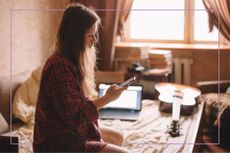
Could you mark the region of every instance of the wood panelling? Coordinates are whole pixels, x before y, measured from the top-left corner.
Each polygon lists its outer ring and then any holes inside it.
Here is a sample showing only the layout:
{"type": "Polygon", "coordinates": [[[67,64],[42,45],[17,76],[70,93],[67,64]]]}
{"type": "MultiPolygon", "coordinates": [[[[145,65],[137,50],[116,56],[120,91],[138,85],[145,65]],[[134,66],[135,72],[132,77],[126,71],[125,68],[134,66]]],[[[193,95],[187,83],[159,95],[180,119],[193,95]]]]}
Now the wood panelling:
{"type": "Polygon", "coordinates": [[[230,50],[228,51],[220,51],[219,55],[218,53],[218,49],[214,50],[202,50],[198,51],[186,50],[172,50],[173,57],[188,57],[193,59],[193,63],[191,69],[191,84],[194,85],[199,81],[203,81],[216,80],[218,79],[218,71],[220,76],[220,80],[229,79],[230,79],[230,50]],[[220,64],[218,70],[218,55],[220,64]]]}
{"type": "MultiPolygon", "coordinates": [[[[218,78],[218,73],[219,71],[220,80],[225,80],[230,79],[230,46],[220,46],[220,52],[218,55],[218,45],[195,45],[177,44],[179,45],[173,44],[149,44],[153,50],[154,49],[163,50],[167,49],[172,51],[173,58],[190,58],[194,61],[193,62],[191,66],[191,85],[195,86],[197,81],[204,81],[217,80],[218,78]],[[219,58],[219,62],[220,64],[218,68],[218,57],[219,58]]],[[[129,46],[133,47],[134,46],[138,46],[138,43],[124,43],[120,44],[115,44],[118,46],[125,46],[125,47],[129,46]]],[[[142,45],[144,44],[139,44],[142,45]]]]}

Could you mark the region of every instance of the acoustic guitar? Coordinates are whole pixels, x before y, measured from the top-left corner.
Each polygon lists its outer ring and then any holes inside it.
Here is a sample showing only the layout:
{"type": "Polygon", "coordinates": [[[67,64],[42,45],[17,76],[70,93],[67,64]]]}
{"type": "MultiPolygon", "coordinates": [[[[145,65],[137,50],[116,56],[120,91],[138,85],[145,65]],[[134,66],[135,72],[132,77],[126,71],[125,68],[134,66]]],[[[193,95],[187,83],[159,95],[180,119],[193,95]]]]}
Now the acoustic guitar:
{"type": "Polygon", "coordinates": [[[183,97],[182,96],[182,100],[181,105],[188,106],[194,106],[196,102],[195,99],[197,97],[201,94],[201,91],[198,89],[190,86],[177,84],[173,83],[158,83],[155,85],[155,89],[159,92],[159,95],[158,99],[163,102],[168,103],[172,103],[174,98],[174,97],[178,95],[178,92],[180,92],[183,97]]]}
{"type": "Polygon", "coordinates": [[[165,112],[172,113],[172,121],[170,125],[168,126],[168,130],[169,134],[173,137],[179,136],[180,134],[180,130],[179,132],[180,127],[179,118],[180,114],[185,115],[191,115],[193,111],[194,107],[196,103],[195,98],[199,96],[202,93],[199,89],[189,86],[172,83],[156,83],[155,88],[159,93],[158,99],[160,100],[160,104],[159,109],[160,111],[165,112]]]}

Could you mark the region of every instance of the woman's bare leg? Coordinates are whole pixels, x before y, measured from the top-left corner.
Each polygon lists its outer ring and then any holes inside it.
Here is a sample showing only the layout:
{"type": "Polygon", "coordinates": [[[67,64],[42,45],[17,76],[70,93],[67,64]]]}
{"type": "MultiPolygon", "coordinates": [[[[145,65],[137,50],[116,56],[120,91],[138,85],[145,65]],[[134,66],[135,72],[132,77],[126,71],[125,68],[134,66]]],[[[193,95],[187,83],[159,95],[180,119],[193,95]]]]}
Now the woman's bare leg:
{"type": "Polygon", "coordinates": [[[100,153],[129,153],[129,151],[119,146],[111,144],[107,144],[101,151],[100,153]]]}
{"type": "Polygon", "coordinates": [[[106,142],[114,145],[121,146],[123,142],[124,139],[122,133],[116,130],[105,126],[101,126],[100,129],[102,135],[102,139],[106,142]]]}
{"type": "Polygon", "coordinates": [[[114,129],[108,127],[102,126],[101,125],[100,130],[102,135],[102,139],[106,142],[108,143],[101,151],[101,153],[128,153],[128,150],[125,149],[119,146],[123,145],[122,144],[124,139],[122,133],[114,129]]]}

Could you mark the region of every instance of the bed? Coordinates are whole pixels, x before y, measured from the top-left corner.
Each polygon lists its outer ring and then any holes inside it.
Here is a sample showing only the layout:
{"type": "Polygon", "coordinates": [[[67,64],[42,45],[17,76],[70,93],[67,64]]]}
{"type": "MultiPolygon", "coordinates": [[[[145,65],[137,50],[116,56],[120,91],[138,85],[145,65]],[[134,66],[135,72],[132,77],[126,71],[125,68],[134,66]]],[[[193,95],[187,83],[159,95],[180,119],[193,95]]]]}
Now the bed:
{"type": "MultiPolygon", "coordinates": [[[[107,126],[112,127],[122,132],[125,138],[124,142],[122,146],[133,152],[142,153],[148,153],[153,152],[157,153],[182,152],[192,152],[192,149],[188,143],[195,140],[188,139],[189,131],[191,131],[193,127],[192,124],[194,123],[193,121],[194,115],[188,117],[182,116],[180,119],[181,129],[181,133],[180,131],[181,136],[173,138],[168,134],[168,130],[167,125],[169,125],[171,121],[171,114],[163,113],[159,112],[158,108],[159,106],[159,101],[147,100],[143,100],[143,107],[140,119],[134,122],[132,121],[110,120],[99,120],[99,125],[107,126]]],[[[12,136],[19,136],[19,153],[25,153],[32,152],[33,128],[33,123],[21,126],[19,129],[12,132],[12,136]]]]}
{"type": "MultiPolygon", "coordinates": [[[[171,122],[171,114],[165,113],[159,111],[159,101],[155,100],[150,100],[146,99],[142,101],[142,109],[139,120],[135,121],[109,120],[99,120],[99,126],[108,126],[116,129],[122,132],[125,138],[122,146],[126,148],[132,152],[143,153],[148,153],[153,152],[157,153],[182,152],[192,152],[198,129],[201,115],[203,107],[203,104],[199,104],[191,116],[180,116],[180,126],[181,128],[179,137],[171,137],[168,132],[168,127],[171,122]]],[[[32,94],[36,94],[38,90],[36,83],[39,79],[41,68],[40,68],[32,72],[31,77],[22,85],[18,89],[15,95],[14,100],[14,117],[18,118],[24,122],[24,124],[19,126],[16,124],[13,125],[13,130],[6,135],[17,136],[19,139],[19,153],[25,153],[32,152],[33,132],[34,118],[33,120],[34,112],[34,99],[27,95],[28,91],[32,94]],[[24,94],[18,94],[19,90],[24,94]],[[18,101],[15,103],[16,99],[18,101]]]]}

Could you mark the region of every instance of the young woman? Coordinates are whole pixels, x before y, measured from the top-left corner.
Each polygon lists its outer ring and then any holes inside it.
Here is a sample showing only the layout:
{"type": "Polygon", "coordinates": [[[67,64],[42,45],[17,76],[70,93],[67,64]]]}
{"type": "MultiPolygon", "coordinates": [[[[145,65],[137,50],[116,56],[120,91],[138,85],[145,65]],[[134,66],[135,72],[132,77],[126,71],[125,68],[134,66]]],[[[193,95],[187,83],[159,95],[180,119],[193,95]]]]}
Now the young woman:
{"type": "Polygon", "coordinates": [[[34,152],[127,152],[126,150],[120,147],[123,139],[119,133],[108,128],[99,129],[98,122],[98,110],[106,104],[118,98],[120,95],[127,87],[120,87],[113,85],[109,88],[104,96],[94,100],[95,92],[94,72],[96,61],[96,54],[95,43],[97,43],[98,37],[98,28],[100,24],[100,19],[96,13],[91,9],[79,4],[72,4],[65,9],[57,34],[57,38],[55,52],[47,61],[43,69],[35,116],[34,139],[33,146],[34,152]]]}

